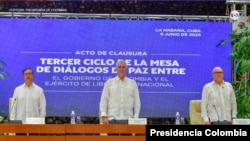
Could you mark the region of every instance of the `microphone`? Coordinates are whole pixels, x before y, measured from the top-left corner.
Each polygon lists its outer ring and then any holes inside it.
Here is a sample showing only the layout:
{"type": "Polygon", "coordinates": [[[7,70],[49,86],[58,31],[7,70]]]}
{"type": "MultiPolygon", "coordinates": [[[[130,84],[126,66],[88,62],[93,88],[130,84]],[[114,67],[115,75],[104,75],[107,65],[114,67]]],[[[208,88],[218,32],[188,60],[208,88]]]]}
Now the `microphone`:
{"type": "Polygon", "coordinates": [[[116,119],[115,116],[110,116],[107,118],[111,118],[113,119],[109,120],[109,123],[112,124],[128,124],[128,119],[123,119],[119,120],[121,119],[116,119]]]}
{"type": "MultiPolygon", "coordinates": [[[[13,109],[15,106],[17,99],[18,98],[14,98],[13,101],[10,106],[11,106],[11,107],[9,111],[9,116],[11,116],[11,114],[13,110],[13,109]]],[[[9,119],[10,121],[10,118],[9,119]]]]}
{"type": "Polygon", "coordinates": [[[217,110],[215,105],[213,105],[216,112],[217,118],[219,123],[219,118],[217,110]]]}
{"type": "MultiPolygon", "coordinates": [[[[17,100],[17,98],[13,98],[13,102],[11,103],[11,107],[9,111],[9,117],[7,121],[5,123],[19,124],[22,124],[22,120],[12,119],[10,119],[11,116],[14,108],[16,104],[17,100]]],[[[14,116],[16,116],[15,114],[14,116]]]]}

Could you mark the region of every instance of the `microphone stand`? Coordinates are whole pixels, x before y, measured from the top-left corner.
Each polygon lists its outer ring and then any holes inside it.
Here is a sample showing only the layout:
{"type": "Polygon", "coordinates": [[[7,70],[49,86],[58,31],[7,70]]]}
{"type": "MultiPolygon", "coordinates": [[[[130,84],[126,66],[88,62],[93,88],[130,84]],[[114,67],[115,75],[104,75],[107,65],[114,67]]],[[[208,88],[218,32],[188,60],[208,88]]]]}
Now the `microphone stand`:
{"type": "Polygon", "coordinates": [[[10,119],[11,113],[12,113],[16,103],[17,99],[18,98],[14,98],[12,103],[11,104],[11,108],[9,112],[9,116],[7,120],[7,122],[10,122],[12,120],[10,119]]]}

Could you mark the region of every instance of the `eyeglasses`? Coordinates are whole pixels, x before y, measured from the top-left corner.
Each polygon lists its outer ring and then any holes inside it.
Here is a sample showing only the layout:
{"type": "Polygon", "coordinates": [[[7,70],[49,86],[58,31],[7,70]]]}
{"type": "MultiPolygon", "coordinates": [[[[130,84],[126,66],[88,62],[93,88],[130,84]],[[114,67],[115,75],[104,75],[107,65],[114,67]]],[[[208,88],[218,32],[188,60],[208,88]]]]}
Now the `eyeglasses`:
{"type": "Polygon", "coordinates": [[[118,68],[126,68],[126,66],[118,66],[118,68]]]}
{"type": "Polygon", "coordinates": [[[33,73],[31,72],[27,73],[22,74],[24,75],[33,75],[33,73]]]}
{"type": "Polygon", "coordinates": [[[223,72],[213,72],[213,74],[223,74],[223,72]]]}

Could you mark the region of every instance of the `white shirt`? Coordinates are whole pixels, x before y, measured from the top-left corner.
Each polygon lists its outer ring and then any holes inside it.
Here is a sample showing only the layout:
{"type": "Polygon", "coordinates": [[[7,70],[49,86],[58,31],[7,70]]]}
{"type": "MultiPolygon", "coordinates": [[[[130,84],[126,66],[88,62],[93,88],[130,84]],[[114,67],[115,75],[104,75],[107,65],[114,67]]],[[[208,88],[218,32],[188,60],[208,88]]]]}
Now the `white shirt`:
{"type": "Polygon", "coordinates": [[[125,77],[123,81],[117,76],[117,77],[108,80],[105,84],[102,93],[100,104],[100,108],[101,116],[106,116],[110,119],[109,120],[113,119],[122,120],[126,120],[129,118],[137,118],[139,117],[140,109],[141,105],[140,100],[138,87],[135,81],[132,79],[125,77]]]}
{"type": "Polygon", "coordinates": [[[216,84],[214,81],[207,84],[203,87],[202,96],[202,101],[201,106],[202,118],[203,116],[205,122],[208,121],[212,122],[217,121],[221,121],[225,120],[230,121],[233,119],[231,118],[236,118],[237,112],[237,105],[235,95],[233,88],[231,84],[227,82],[224,82],[220,85],[216,84]]]}
{"type": "Polygon", "coordinates": [[[42,88],[37,85],[33,83],[30,87],[28,87],[24,84],[21,85],[14,89],[13,99],[10,116],[10,120],[22,120],[25,124],[26,118],[27,117],[45,117],[46,115],[46,101],[44,93],[42,88]]]}

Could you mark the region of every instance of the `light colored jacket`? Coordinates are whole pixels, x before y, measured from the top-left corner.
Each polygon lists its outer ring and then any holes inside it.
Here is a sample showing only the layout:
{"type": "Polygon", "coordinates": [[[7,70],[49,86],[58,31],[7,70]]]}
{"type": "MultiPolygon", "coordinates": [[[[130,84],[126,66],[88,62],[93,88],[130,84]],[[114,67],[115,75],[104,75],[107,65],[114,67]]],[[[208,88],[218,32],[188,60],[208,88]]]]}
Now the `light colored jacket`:
{"type": "Polygon", "coordinates": [[[225,120],[230,121],[233,119],[231,118],[236,118],[237,112],[237,106],[235,94],[233,88],[231,84],[227,82],[224,82],[220,85],[216,84],[214,81],[207,84],[203,87],[202,94],[202,99],[201,106],[202,118],[203,116],[205,122],[208,121],[212,122],[217,121],[221,121],[225,120]]]}
{"type": "Polygon", "coordinates": [[[13,120],[21,120],[25,123],[27,117],[45,117],[46,115],[46,101],[44,93],[42,88],[37,85],[33,83],[30,87],[28,87],[24,84],[23,84],[19,86],[14,90],[12,106],[10,115],[10,119],[13,120]]]}
{"type": "Polygon", "coordinates": [[[140,100],[138,87],[135,81],[132,79],[125,77],[123,81],[120,80],[118,76],[108,80],[105,84],[103,89],[100,104],[100,108],[101,116],[106,116],[110,119],[109,120],[113,119],[126,120],[129,118],[137,118],[139,117],[140,109],[141,105],[140,100]]]}

